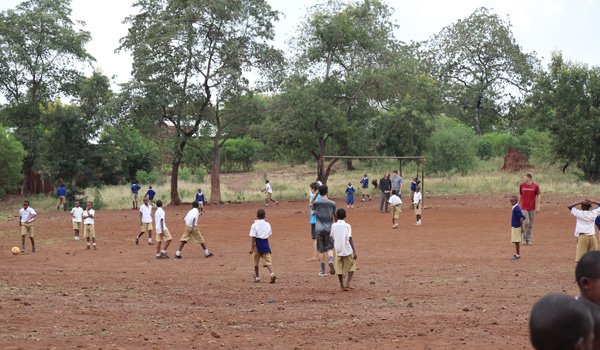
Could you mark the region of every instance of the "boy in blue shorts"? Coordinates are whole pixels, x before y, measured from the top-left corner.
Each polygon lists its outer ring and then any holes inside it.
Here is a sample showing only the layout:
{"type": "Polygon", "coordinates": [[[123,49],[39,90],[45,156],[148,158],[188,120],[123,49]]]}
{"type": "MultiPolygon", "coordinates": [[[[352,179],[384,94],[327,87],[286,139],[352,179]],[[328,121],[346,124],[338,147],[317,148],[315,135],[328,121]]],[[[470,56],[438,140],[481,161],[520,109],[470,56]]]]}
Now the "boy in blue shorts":
{"type": "Polygon", "coordinates": [[[521,258],[520,253],[520,243],[522,242],[523,232],[523,224],[525,217],[520,208],[518,204],[518,198],[515,194],[510,197],[510,202],[512,206],[511,227],[511,242],[515,244],[516,253],[512,256],[511,260],[517,260],[521,258]]]}
{"type": "Polygon", "coordinates": [[[354,202],[354,194],[356,191],[350,182],[349,184],[348,182],[348,186],[345,191],[346,195],[346,202],[347,208],[353,208],[354,202]]]}
{"type": "Polygon", "coordinates": [[[268,238],[272,235],[272,230],[270,224],[265,221],[266,213],[262,208],[257,211],[257,220],[252,224],[249,235],[251,238],[251,248],[249,253],[253,255],[254,269],[255,272],[254,279],[255,284],[260,282],[259,271],[259,265],[261,261],[263,266],[268,269],[270,276],[270,283],[275,283],[277,275],[273,271],[272,266],[271,251],[268,238]]]}

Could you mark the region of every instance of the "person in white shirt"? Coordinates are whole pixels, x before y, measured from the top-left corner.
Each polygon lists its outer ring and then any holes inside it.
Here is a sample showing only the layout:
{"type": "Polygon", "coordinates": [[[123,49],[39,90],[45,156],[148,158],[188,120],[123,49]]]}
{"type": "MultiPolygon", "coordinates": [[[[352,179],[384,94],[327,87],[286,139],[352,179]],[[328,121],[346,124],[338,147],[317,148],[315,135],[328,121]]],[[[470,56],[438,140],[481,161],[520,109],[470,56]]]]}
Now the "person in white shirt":
{"type": "Polygon", "coordinates": [[[576,256],[575,261],[578,262],[584,254],[590,251],[598,250],[595,228],[595,219],[599,214],[600,216],[600,203],[586,199],[567,206],[571,213],[576,219],[576,223],[574,235],[577,239],[576,252],[576,256]],[[593,202],[598,206],[595,210],[590,210],[593,202]],[[581,205],[581,210],[576,208],[577,205],[581,205]]]}
{"type": "Polygon", "coordinates": [[[249,235],[251,238],[251,248],[249,252],[253,256],[254,268],[255,271],[254,282],[260,282],[259,267],[260,262],[262,261],[262,266],[267,268],[270,274],[270,283],[275,283],[277,275],[273,271],[272,266],[271,251],[268,238],[272,235],[271,225],[265,221],[266,213],[262,208],[257,211],[257,220],[255,220],[251,227],[249,235]]]}
{"type": "Polygon", "coordinates": [[[152,205],[150,205],[147,197],[143,199],[143,205],[139,208],[140,213],[140,217],[141,225],[140,233],[136,236],[135,243],[137,245],[139,244],[139,240],[144,233],[148,231],[148,244],[153,246],[152,237],[152,205]]]}
{"type": "Polygon", "coordinates": [[[341,290],[344,291],[348,291],[355,288],[351,286],[352,275],[356,270],[356,265],[355,261],[357,257],[356,251],[353,243],[351,225],[345,222],[346,214],[345,209],[341,208],[336,211],[337,221],[332,226],[330,235],[334,242],[334,247],[336,252],[335,263],[335,271],[338,276],[341,290]],[[344,285],[344,275],[347,275],[347,280],[344,285]]]}
{"type": "Polygon", "coordinates": [[[95,211],[92,207],[92,203],[87,201],[86,205],[86,209],[82,215],[84,227],[84,237],[86,240],[86,247],[89,251],[90,247],[90,238],[92,242],[94,250],[98,249],[96,245],[95,228],[95,211]]]}
{"type": "Polygon", "coordinates": [[[80,207],[80,203],[79,201],[75,201],[75,207],[71,209],[72,219],[72,225],[74,232],[74,239],[76,240],[80,240],[80,232],[82,231],[83,227],[82,228],[83,222],[82,224],[83,219],[82,217],[84,210],[80,207]]]}
{"type": "Polygon", "coordinates": [[[420,191],[420,186],[416,186],[415,191],[413,195],[413,201],[412,205],[414,209],[414,213],[416,217],[416,221],[415,225],[420,225],[422,224],[421,220],[422,212],[422,195],[420,191]]]}
{"type": "Polygon", "coordinates": [[[25,236],[28,235],[30,239],[32,247],[32,252],[35,252],[34,231],[34,221],[37,215],[36,211],[33,208],[29,207],[29,201],[24,201],[23,206],[19,211],[19,224],[21,228],[22,247],[20,251],[25,252],[25,236]]]}
{"type": "Polygon", "coordinates": [[[172,237],[166,225],[165,216],[165,212],[163,208],[162,209],[163,204],[161,200],[156,201],[157,208],[155,212],[156,238],[157,245],[156,256],[157,259],[162,259],[169,258],[167,250],[172,240],[172,237]],[[164,248],[165,249],[161,250],[161,246],[162,242],[165,242],[164,248]]]}
{"type": "Polygon", "coordinates": [[[388,201],[392,208],[391,212],[392,214],[392,228],[395,229],[398,227],[397,220],[399,217],[401,210],[402,202],[401,198],[397,195],[397,191],[396,190],[392,190],[392,195],[388,201]]]}
{"type": "Polygon", "coordinates": [[[265,181],[265,187],[264,192],[266,192],[265,205],[268,206],[269,206],[269,201],[274,202],[277,206],[279,202],[272,198],[273,196],[273,191],[268,179],[266,180],[265,181]]]}
{"type": "Polygon", "coordinates": [[[186,215],[184,219],[186,227],[183,235],[180,240],[180,244],[178,249],[175,254],[175,258],[179,259],[183,259],[181,252],[185,244],[191,239],[198,244],[200,244],[204,251],[204,254],[206,258],[213,256],[213,253],[209,251],[206,245],[203,237],[201,233],[198,228],[198,223],[200,215],[199,206],[199,202],[195,200],[192,204],[192,208],[186,215]]]}

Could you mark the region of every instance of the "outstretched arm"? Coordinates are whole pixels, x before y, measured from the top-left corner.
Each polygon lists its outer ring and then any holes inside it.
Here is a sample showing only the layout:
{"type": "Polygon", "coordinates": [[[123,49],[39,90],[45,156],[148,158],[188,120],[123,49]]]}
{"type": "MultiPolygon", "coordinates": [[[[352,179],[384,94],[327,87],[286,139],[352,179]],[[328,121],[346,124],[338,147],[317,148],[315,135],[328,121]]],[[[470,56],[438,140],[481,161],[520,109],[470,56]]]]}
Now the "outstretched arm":
{"type": "Polygon", "coordinates": [[[587,203],[589,202],[586,198],[585,200],[581,200],[577,202],[572,203],[569,205],[567,207],[569,211],[574,207],[581,204],[587,203]]]}

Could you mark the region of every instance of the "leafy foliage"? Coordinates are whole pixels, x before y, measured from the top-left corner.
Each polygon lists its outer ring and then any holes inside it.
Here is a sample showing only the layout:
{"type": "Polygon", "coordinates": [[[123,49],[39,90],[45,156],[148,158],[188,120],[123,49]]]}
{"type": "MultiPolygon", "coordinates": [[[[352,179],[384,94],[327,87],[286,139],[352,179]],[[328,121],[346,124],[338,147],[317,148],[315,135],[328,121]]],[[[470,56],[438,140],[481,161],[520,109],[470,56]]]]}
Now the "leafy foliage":
{"type": "Polygon", "coordinates": [[[465,174],[474,168],[476,164],[477,146],[477,138],[473,130],[454,119],[446,117],[440,117],[436,122],[436,127],[428,142],[428,168],[435,172],[445,172],[456,171],[465,174]]]}
{"type": "Polygon", "coordinates": [[[19,184],[22,178],[22,161],[26,154],[26,153],[19,141],[10,133],[4,127],[0,126],[0,149],[2,150],[0,153],[0,198],[7,192],[15,190],[19,184]]]}

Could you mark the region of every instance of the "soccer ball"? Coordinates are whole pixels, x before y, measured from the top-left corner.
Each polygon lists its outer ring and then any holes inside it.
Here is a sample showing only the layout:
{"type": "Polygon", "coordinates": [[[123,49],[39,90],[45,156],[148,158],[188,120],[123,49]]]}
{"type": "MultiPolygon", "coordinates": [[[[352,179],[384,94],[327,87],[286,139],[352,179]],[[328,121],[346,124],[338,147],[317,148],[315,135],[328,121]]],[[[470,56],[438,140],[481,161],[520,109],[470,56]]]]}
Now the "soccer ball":
{"type": "Polygon", "coordinates": [[[21,253],[21,252],[20,248],[19,248],[15,246],[15,247],[12,248],[11,251],[13,255],[17,255],[21,253]]]}

